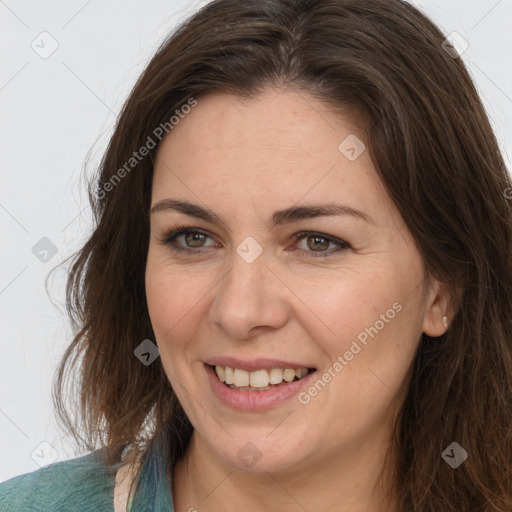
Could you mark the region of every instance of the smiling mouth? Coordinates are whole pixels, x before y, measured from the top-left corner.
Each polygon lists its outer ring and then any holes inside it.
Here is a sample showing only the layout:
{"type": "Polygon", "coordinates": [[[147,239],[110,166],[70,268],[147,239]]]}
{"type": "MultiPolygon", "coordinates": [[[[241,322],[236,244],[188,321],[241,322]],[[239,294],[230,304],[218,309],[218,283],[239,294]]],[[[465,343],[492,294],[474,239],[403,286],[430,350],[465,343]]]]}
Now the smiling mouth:
{"type": "Polygon", "coordinates": [[[250,371],[218,365],[208,365],[214,372],[220,381],[233,390],[246,391],[265,391],[286,385],[292,382],[300,380],[316,370],[315,368],[285,369],[280,368],[262,369],[254,371],[250,371]]]}

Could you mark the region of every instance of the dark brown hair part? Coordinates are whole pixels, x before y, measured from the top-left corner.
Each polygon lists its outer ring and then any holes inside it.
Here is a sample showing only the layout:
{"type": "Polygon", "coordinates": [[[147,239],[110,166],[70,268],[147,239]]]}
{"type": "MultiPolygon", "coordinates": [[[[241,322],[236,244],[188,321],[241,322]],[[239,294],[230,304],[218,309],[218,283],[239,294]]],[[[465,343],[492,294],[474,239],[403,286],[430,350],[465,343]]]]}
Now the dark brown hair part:
{"type": "Polygon", "coordinates": [[[171,388],[160,361],[145,367],[133,352],[144,339],[155,339],[148,313],[145,294],[145,269],[149,238],[149,214],[154,157],[158,147],[157,142],[134,166],[126,167],[135,152],[158,138],[154,131],[184,106],[217,89],[251,99],[268,87],[288,87],[315,96],[334,110],[359,112],[365,121],[366,143],[382,182],[406,223],[421,253],[427,277],[441,281],[452,290],[454,318],[446,333],[437,339],[423,335],[413,364],[409,392],[398,419],[391,449],[399,459],[393,490],[399,495],[399,512],[512,511],[512,233],[510,209],[504,194],[512,185],[489,120],[463,62],[441,47],[446,37],[423,13],[402,0],[214,0],[181,25],[160,47],[137,82],[121,112],[89,197],[94,214],[94,229],[88,241],[74,257],[66,291],[67,307],[76,336],[63,357],[54,385],[54,401],[62,423],[86,449],[107,448],[108,464],[116,462],[123,447],[140,439],[145,426],[165,434],[169,476],[177,458],[183,455],[193,429],[171,388]],[[67,371],[79,366],[79,416],[71,418],[63,401],[67,371]],[[465,463],[454,471],[440,455],[455,440],[470,454],[465,463]]]}

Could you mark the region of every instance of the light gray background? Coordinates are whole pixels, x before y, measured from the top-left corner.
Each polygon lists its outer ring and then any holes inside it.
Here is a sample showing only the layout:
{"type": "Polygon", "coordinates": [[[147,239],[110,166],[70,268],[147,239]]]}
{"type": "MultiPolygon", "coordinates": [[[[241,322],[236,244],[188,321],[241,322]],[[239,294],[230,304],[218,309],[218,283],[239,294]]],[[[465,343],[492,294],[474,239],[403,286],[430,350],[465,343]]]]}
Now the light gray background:
{"type": "MultiPolygon", "coordinates": [[[[114,126],[116,116],[142,69],[169,31],[205,1],[155,0],[148,2],[129,0],[66,0],[48,2],[0,0],[0,160],[1,164],[0,211],[0,432],[0,482],[50,463],[81,455],[57,427],[51,403],[51,384],[58,362],[72,338],[64,308],[65,271],[57,271],[48,283],[55,304],[51,303],[43,285],[49,271],[76,250],[85,241],[91,226],[91,214],[81,173],[87,154],[91,150],[88,176],[100,160],[114,126]],[[50,239],[58,251],[44,263],[31,250],[43,237],[50,239]],[[48,51],[53,41],[41,35],[46,30],[58,44],[57,50],[44,60],[30,45],[39,46],[39,52],[48,51]]],[[[508,163],[512,154],[512,71],[510,54],[512,49],[512,0],[423,0],[414,2],[440,25],[446,33],[458,32],[467,40],[470,48],[461,56],[468,65],[487,108],[508,163]]]]}

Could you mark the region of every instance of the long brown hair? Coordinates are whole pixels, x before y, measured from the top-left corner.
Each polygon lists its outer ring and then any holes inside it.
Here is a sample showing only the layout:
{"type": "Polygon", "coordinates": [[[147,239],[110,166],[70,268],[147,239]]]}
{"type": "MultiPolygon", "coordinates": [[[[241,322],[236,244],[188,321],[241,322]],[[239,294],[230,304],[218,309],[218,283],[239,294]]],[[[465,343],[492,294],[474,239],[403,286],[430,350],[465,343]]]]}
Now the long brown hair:
{"type": "Polygon", "coordinates": [[[402,0],[213,0],[175,30],[161,46],[147,66],[124,105],[94,183],[90,184],[89,197],[94,216],[94,229],[88,241],[74,257],[67,286],[67,308],[76,334],[61,362],[54,385],[54,401],[62,423],[87,449],[105,448],[110,465],[128,443],[139,444],[144,432],[165,433],[169,476],[176,460],[184,453],[193,429],[169,384],[159,359],[146,367],[134,354],[134,349],[145,339],[155,340],[145,298],[144,276],[149,237],[149,213],[154,156],[162,134],[172,133],[171,115],[210,91],[221,90],[249,98],[270,86],[287,86],[312,95],[334,109],[352,109],[365,120],[367,144],[380,177],[406,223],[422,255],[427,278],[439,279],[451,289],[457,311],[445,335],[435,339],[423,334],[413,365],[410,387],[396,424],[391,446],[399,461],[393,484],[401,511],[512,511],[512,230],[507,191],[512,191],[508,173],[487,116],[463,62],[444,48],[445,35],[421,12],[402,0]],[[79,370],[79,415],[71,419],[64,404],[66,373],[77,366],[79,370]],[[467,460],[455,470],[443,460],[442,452],[455,441],[469,454],[467,460]],[[143,157],[141,147],[149,148],[143,157]]]}

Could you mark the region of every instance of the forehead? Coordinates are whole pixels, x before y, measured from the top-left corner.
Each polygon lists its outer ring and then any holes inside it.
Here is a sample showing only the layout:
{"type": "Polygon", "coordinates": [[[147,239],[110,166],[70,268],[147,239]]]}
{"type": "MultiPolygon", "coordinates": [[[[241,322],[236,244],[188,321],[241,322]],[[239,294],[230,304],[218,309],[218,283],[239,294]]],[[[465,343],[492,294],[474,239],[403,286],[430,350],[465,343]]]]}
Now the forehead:
{"type": "Polygon", "coordinates": [[[296,203],[303,198],[313,201],[351,199],[358,202],[358,208],[382,206],[387,199],[370,157],[369,151],[365,150],[354,160],[349,158],[339,149],[340,143],[355,136],[364,145],[364,131],[350,121],[351,117],[333,109],[306,93],[290,89],[283,91],[269,89],[254,98],[247,99],[221,92],[212,93],[198,99],[197,106],[184,117],[163,140],[158,149],[154,172],[152,204],[172,194],[192,199],[196,193],[200,198],[208,197],[208,202],[234,201],[237,196],[255,204],[296,203]]]}
{"type": "MultiPolygon", "coordinates": [[[[221,92],[210,93],[199,99],[196,107],[189,112],[163,141],[159,149],[160,154],[185,142],[189,148],[197,148],[203,151],[227,148],[248,151],[259,149],[272,152],[290,153],[289,158],[293,158],[293,155],[304,156],[310,159],[317,158],[330,149],[336,149],[340,141],[351,133],[360,132],[360,129],[348,121],[348,117],[334,112],[331,108],[308,94],[291,89],[284,91],[269,88],[255,97],[249,99],[221,92]]],[[[239,150],[232,153],[237,156],[239,150]]]]}

